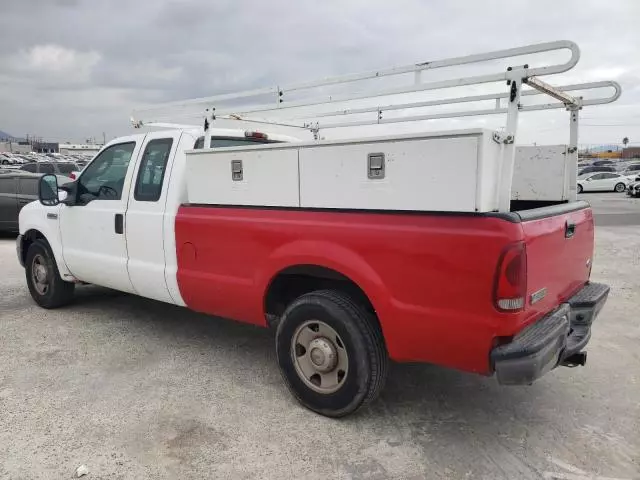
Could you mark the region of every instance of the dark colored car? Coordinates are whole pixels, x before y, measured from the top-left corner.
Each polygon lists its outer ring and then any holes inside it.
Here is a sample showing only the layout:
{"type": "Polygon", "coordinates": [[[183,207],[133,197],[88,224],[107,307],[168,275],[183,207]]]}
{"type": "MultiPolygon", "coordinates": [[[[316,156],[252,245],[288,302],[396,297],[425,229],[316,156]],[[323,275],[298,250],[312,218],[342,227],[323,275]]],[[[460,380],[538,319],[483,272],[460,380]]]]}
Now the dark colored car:
{"type": "MultiPolygon", "coordinates": [[[[33,201],[38,199],[38,190],[39,180],[42,175],[22,171],[17,170],[4,170],[0,171],[0,231],[10,231],[17,232],[19,227],[18,222],[18,215],[23,206],[33,201]]],[[[62,183],[68,182],[68,178],[60,176],[58,181],[62,183]]]]}
{"type": "Polygon", "coordinates": [[[578,176],[583,175],[588,173],[605,172],[611,172],[616,173],[617,171],[615,167],[607,166],[589,166],[578,171],[578,176]]]}
{"type": "Polygon", "coordinates": [[[41,175],[24,172],[17,170],[7,173],[0,173],[0,230],[5,231],[18,231],[18,216],[19,212],[24,205],[38,199],[38,183],[41,175]]]}
{"type": "Polygon", "coordinates": [[[640,172],[640,164],[631,164],[625,168],[624,173],[626,175],[634,174],[636,172],[640,172]]]}
{"type": "Polygon", "coordinates": [[[50,162],[33,162],[22,166],[20,170],[32,173],[62,175],[68,177],[72,172],[81,170],[74,162],[50,162]]]}
{"type": "Polygon", "coordinates": [[[613,162],[609,160],[599,160],[593,162],[593,166],[602,166],[613,165],[613,162]]]}

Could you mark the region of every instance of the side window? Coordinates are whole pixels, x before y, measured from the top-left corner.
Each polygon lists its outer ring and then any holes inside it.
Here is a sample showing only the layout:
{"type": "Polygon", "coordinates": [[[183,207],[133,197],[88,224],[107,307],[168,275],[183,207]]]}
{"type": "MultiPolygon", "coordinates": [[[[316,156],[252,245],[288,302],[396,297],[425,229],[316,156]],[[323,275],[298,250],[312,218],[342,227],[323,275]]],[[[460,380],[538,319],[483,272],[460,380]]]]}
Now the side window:
{"type": "Polygon", "coordinates": [[[30,163],[21,167],[21,170],[33,173],[36,173],[37,171],[37,164],[35,163],[30,163]]]}
{"type": "Polygon", "coordinates": [[[85,168],[78,180],[78,200],[82,203],[87,203],[93,200],[117,200],[121,199],[124,182],[132,154],[135,148],[135,142],[129,142],[110,146],[99,154],[90,165],[85,168]]]}
{"type": "Polygon", "coordinates": [[[618,176],[617,174],[611,173],[606,173],[602,174],[604,179],[608,179],[617,178],[618,176]]]}
{"type": "Polygon", "coordinates": [[[595,174],[590,177],[591,180],[601,180],[603,179],[605,174],[599,173],[600,174],[595,174]]]}
{"type": "Polygon", "coordinates": [[[7,177],[0,177],[0,195],[11,195],[16,193],[16,183],[14,177],[9,176],[7,177]]]}
{"type": "Polygon", "coordinates": [[[52,163],[44,162],[38,164],[38,173],[47,174],[51,174],[55,173],[54,167],[52,163]]]}
{"type": "Polygon", "coordinates": [[[19,183],[18,194],[21,195],[28,196],[36,198],[38,197],[38,189],[39,177],[26,177],[18,179],[19,183]]]}
{"type": "Polygon", "coordinates": [[[134,192],[134,198],[138,201],[148,201],[153,202],[158,201],[161,195],[164,175],[173,140],[170,138],[166,139],[155,139],[150,141],[146,146],[139,169],[134,192]]]}

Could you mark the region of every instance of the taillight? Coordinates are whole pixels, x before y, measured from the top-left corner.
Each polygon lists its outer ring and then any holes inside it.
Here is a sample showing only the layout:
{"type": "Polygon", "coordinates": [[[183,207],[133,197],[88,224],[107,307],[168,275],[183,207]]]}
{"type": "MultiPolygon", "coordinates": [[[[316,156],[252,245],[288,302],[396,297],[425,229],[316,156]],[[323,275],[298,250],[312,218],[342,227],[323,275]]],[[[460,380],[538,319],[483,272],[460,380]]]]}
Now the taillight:
{"type": "Polygon", "coordinates": [[[523,241],[506,247],[501,256],[497,267],[495,284],[494,289],[494,299],[495,307],[501,311],[514,312],[523,310],[526,302],[527,278],[527,262],[526,249],[523,241]]]}
{"type": "Polygon", "coordinates": [[[71,172],[69,175],[69,177],[71,180],[75,180],[76,178],[76,177],[75,173],[71,172]]]}

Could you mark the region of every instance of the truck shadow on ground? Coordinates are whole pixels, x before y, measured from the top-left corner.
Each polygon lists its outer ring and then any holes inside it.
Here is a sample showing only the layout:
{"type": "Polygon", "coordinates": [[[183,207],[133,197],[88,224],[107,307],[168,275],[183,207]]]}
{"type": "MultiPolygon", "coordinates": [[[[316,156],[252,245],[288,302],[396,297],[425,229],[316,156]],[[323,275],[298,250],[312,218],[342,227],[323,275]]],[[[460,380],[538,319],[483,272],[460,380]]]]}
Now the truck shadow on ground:
{"type": "MultiPolygon", "coordinates": [[[[230,381],[251,383],[259,392],[263,381],[265,386],[280,383],[283,395],[288,396],[285,385],[281,382],[274,347],[274,332],[267,329],[197,313],[186,309],[98,287],[86,286],[77,289],[77,301],[70,308],[78,313],[85,312],[82,318],[101,323],[101,318],[113,318],[138,340],[147,336],[151,344],[147,348],[167,350],[193,345],[194,358],[210,355],[217,362],[228,362],[230,381]],[[262,373],[262,380],[252,370],[259,367],[262,373]]],[[[378,401],[351,417],[357,421],[373,416],[413,415],[419,411],[421,416],[447,418],[454,415],[465,422],[480,421],[484,424],[510,417],[538,419],[534,404],[549,393],[550,389],[541,385],[546,379],[530,387],[500,387],[495,379],[424,364],[394,364],[391,367],[387,383],[378,401]]],[[[297,406],[291,397],[289,406],[297,406]]]]}

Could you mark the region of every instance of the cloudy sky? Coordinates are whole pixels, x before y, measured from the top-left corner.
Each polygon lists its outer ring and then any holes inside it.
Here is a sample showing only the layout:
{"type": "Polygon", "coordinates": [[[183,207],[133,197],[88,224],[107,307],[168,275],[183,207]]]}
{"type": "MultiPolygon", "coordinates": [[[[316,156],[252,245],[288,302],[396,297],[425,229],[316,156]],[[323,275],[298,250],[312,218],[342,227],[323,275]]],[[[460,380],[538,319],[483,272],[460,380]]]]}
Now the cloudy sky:
{"type": "MultiPolygon", "coordinates": [[[[612,79],[622,84],[623,96],[615,104],[584,109],[580,143],[615,143],[625,136],[640,145],[640,2],[633,0],[522,1],[462,0],[442,2],[419,0],[258,1],[228,0],[2,0],[0,19],[0,129],[20,137],[27,133],[58,141],[127,134],[132,131],[128,120],[132,109],[137,106],[312,79],[566,38],[578,43],[583,54],[577,67],[563,76],[544,78],[555,84],[612,79]]],[[[520,142],[566,142],[568,120],[565,112],[547,112],[523,115],[520,142]]],[[[417,128],[457,128],[468,126],[498,127],[505,119],[488,118],[425,123],[417,128]]]]}

